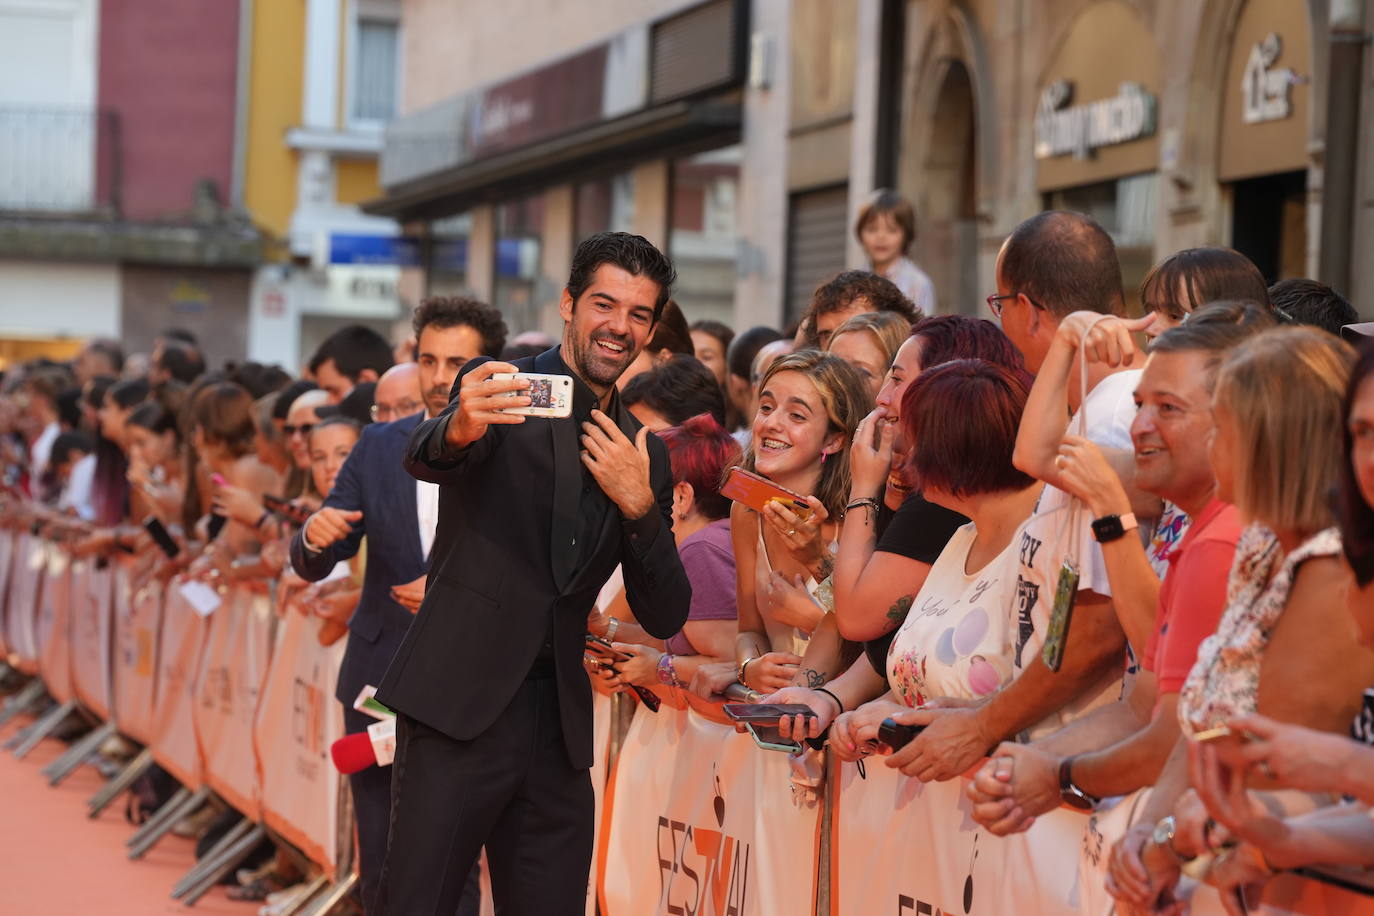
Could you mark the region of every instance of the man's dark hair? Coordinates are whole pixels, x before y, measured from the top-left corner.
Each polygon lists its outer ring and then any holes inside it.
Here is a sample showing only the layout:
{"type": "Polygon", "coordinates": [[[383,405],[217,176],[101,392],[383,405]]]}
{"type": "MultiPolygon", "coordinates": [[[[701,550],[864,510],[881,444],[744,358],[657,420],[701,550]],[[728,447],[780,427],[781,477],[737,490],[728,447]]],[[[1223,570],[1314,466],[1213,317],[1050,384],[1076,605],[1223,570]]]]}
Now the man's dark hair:
{"type": "Polygon", "coordinates": [[[628,407],[641,403],[676,426],[699,414],[708,413],[720,424],[724,424],[725,408],[723,393],[712,372],[693,356],[675,354],[664,362],[633,377],[620,394],[621,403],[628,407]]]}
{"type": "Polygon", "coordinates": [[[755,326],[739,334],[731,341],[726,354],[727,371],[731,375],[748,380],[751,375],[753,364],[759,350],[771,342],[782,339],[783,335],[776,329],[764,326],[755,326]]]}
{"type": "Polygon", "coordinates": [[[77,451],[88,455],[94,448],[91,438],[82,431],[70,430],[61,433],[54,439],[50,454],[50,466],[54,467],[69,460],[72,452],[77,451]]]}
{"type": "Polygon", "coordinates": [[[848,270],[840,273],[817,287],[805,317],[808,346],[819,347],[819,340],[816,330],[816,320],[819,316],[847,309],[858,299],[863,298],[869,303],[871,312],[894,312],[904,317],[910,325],[923,316],[910,300],[905,297],[894,283],[878,274],[862,270],[848,270]]]}
{"type": "Polygon", "coordinates": [[[291,383],[291,378],[280,366],[263,364],[255,361],[249,361],[232,367],[228,378],[246,388],[255,400],[282,389],[291,383]]]}
{"type": "Polygon", "coordinates": [[[1167,330],[1154,339],[1148,347],[1150,354],[1194,352],[1207,354],[1203,369],[1207,373],[1206,386],[1209,391],[1214,388],[1218,369],[1228,353],[1246,341],[1264,331],[1276,326],[1277,322],[1272,310],[1266,305],[1250,301],[1225,301],[1210,303],[1190,313],[1182,324],[1167,330]]]}
{"type": "Polygon", "coordinates": [[[1271,303],[1293,323],[1318,327],[1340,337],[1342,326],[1359,322],[1359,315],[1351,303],[1327,285],[1308,279],[1286,279],[1275,283],[1268,291],[1271,303]]]}
{"type": "Polygon", "coordinates": [[[1024,294],[1037,307],[1060,319],[1075,311],[1090,311],[1124,316],[1125,308],[1120,265],[1115,245],[1110,235],[1092,218],[1082,214],[1064,211],[1045,211],[1022,222],[1012,233],[1005,247],[1001,265],[1001,279],[1010,292],[1024,294]]]}
{"type": "Polygon", "coordinates": [[[333,361],[336,371],[355,384],[364,370],[372,370],[379,376],[392,366],[394,361],[391,345],[375,330],[359,324],[352,324],[340,328],[323,341],[309,362],[309,370],[316,373],[325,362],[333,361]]]}
{"type": "Polygon", "coordinates": [[[165,328],[157,336],[164,341],[176,341],[190,346],[194,348],[199,348],[199,343],[197,335],[187,329],[174,326],[165,328]]]}
{"type": "Polygon", "coordinates": [[[315,408],[316,415],[321,418],[341,417],[349,419],[358,424],[360,428],[371,424],[371,409],[374,405],[376,382],[364,382],[358,384],[336,405],[320,405],[315,408]]]}
{"type": "Polygon", "coordinates": [[[106,338],[97,338],[88,342],[86,346],[89,351],[102,355],[108,362],[115,374],[123,371],[125,359],[123,349],[119,342],[106,338]]]}
{"type": "Polygon", "coordinates": [[[507,336],[507,327],[498,309],[474,299],[460,296],[450,297],[435,297],[426,299],[415,309],[412,325],[417,344],[424,328],[431,326],[442,329],[464,326],[473,328],[481,336],[481,355],[496,358],[501,355],[507,336]]]}
{"type": "Polygon", "coordinates": [[[670,299],[664,306],[645,347],[646,351],[655,355],[665,349],[674,354],[695,355],[695,348],[690,336],[690,331],[685,317],[676,302],[670,299]]]}
{"type": "Polygon", "coordinates": [[[615,266],[635,276],[643,276],[659,285],[659,293],[654,305],[654,322],[658,321],[670,297],[677,275],[671,260],[641,236],[623,232],[603,232],[588,237],[579,244],[573,257],[569,278],[566,287],[575,304],[588,287],[597,269],[606,263],[615,266]]]}
{"type": "Polygon", "coordinates": [[[168,340],[160,350],[157,366],[182,384],[190,385],[205,372],[205,361],[198,348],[191,344],[168,340]]]}

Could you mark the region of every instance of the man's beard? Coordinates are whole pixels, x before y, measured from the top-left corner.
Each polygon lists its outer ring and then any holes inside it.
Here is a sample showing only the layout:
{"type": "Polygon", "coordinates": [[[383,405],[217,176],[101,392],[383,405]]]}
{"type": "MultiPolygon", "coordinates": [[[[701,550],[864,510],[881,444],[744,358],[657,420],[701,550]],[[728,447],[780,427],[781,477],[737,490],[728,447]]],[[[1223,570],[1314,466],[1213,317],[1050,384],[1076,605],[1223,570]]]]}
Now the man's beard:
{"type": "Polygon", "coordinates": [[[613,385],[638,354],[631,349],[631,339],[627,337],[622,339],[611,335],[600,335],[600,338],[625,347],[618,364],[611,362],[609,355],[602,353],[597,347],[594,336],[578,342],[574,348],[574,356],[578,364],[576,368],[586,381],[596,385],[605,386],[613,385]]]}

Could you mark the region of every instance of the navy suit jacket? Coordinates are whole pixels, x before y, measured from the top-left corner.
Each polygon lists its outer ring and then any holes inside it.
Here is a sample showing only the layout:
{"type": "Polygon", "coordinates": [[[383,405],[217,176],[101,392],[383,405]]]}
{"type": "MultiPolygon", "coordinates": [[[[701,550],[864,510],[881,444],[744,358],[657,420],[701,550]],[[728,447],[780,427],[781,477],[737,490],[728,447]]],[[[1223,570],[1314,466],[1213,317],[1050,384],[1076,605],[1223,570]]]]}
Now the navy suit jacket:
{"type": "MultiPolygon", "coordinates": [[[[611,504],[592,544],[578,547],[580,502],[584,481],[576,416],[563,419],[530,418],[520,425],[491,425],[481,439],[456,453],[444,440],[462,377],[485,360],[470,360],[455,382],[447,410],[414,428],[406,457],[406,468],[418,478],[441,484],[439,519],[425,601],[378,689],[377,700],[461,742],[478,737],[503,713],[529,672],[548,633],[552,635],[563,739],[569,762],[578,768],[592,765],[592,705],[589,681],[582,664],[587,618],[599,591],[618,563],[623,567],[628,601],[640,625],[660,639],[678,633],[687,618],[691,592],[671,531],[673,481],[666,447],[656,436],[649,435],[650,481],[658,504],[644,516],[630,521],[611,504]]],[[[535,357],[513,361],[518,370],[568,375],[557,348],[535,357]]],[[[633,442],[640,425],[614,394],[606,412],[633,442]]],[[[574,405],[595,402],[595,396],[579,382],[574,405]]]]}
{"type": "Polygon", "coordinates": [[[299,530],[291,540],[290,557],[294,570],[306,580],[317,581],[328,575],[338,562],[353,558],[363,537],[367,535],[367,558],[361,598],[348,624],[350,636],[338,679],[336,697],[349,707],[363,686],[379,684],[414,615],[391,598],[390,587],[411,582],[426,573],[427,563],[420,540],[415,479],[401,466],[408,438],[425,415],[421,413],[392,422],[367,426],[343,466],[323,506],[364,512],[351,535],[316,554],[306,550],[299,530]]]}

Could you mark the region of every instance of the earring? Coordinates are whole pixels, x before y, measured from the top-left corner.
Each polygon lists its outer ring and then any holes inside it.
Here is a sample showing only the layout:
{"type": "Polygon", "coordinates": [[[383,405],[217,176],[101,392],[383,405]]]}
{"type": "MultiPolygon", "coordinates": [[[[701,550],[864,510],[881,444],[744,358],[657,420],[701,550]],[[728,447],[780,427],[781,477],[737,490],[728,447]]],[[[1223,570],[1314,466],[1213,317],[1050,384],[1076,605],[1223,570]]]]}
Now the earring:
{"type": "Polygon", "coordinates": [[[822,450],[820,461],[821,465],[824,466],[828,455],[828,453],[822,450]]]}

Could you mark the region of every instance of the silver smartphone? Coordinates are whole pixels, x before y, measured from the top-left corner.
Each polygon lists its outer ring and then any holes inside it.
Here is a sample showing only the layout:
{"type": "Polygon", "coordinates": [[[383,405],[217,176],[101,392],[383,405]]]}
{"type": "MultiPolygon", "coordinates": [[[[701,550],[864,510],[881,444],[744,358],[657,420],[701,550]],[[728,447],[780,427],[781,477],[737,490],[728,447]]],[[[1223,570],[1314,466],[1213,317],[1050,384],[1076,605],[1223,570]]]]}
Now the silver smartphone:
{"type": "Polygon", "coordinates": [[[530,381],[529,389],[506,392],[511,397],[525,395],[531,398],[531,405],[506,408],[502,408],[502,412],[534,417],[565,418],[572,414],[572,380],[570,376],[527,373],[496,373],[491,377],[496,380],[523,379],[530,381]]]}

